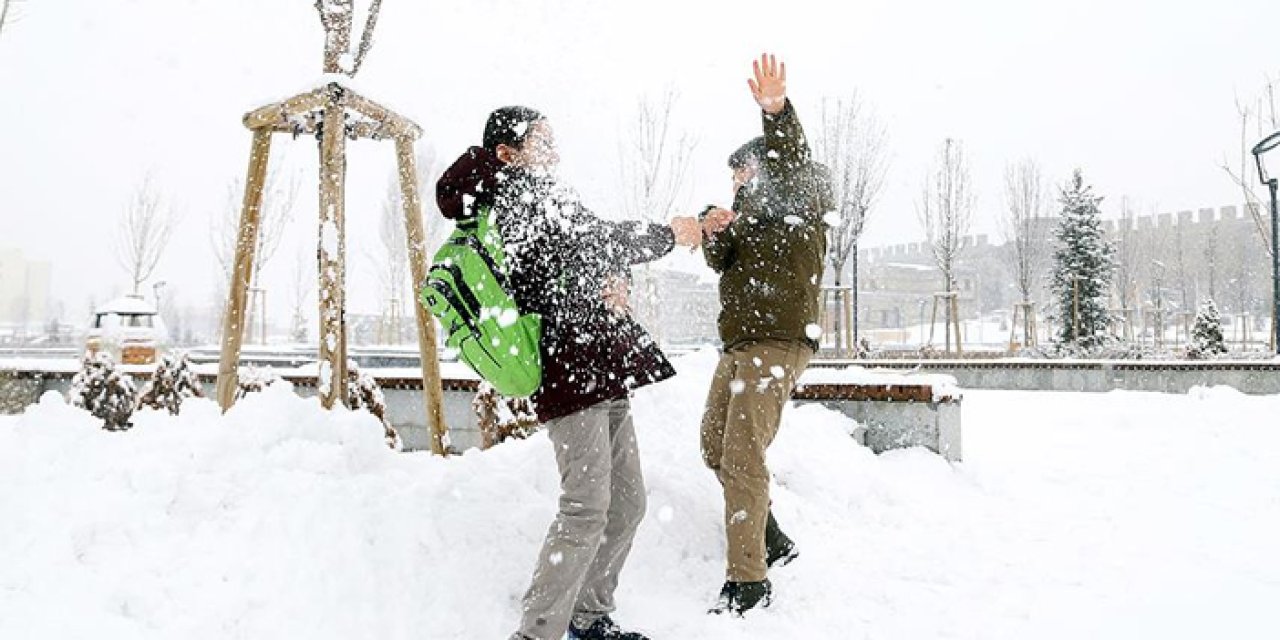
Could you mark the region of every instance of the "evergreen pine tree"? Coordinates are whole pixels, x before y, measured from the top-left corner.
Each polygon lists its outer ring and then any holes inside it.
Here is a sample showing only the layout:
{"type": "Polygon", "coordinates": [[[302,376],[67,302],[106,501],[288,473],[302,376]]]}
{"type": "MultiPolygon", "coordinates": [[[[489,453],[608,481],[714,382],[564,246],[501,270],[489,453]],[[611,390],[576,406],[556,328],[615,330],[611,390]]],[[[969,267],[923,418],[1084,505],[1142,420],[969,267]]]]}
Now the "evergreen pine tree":
{"type": "Polygon", "coordinates": [[[74,406],[84,409],[104,422],[104,429],[111,431],[122,431],[133,427],[130,419],[135,408],[136,389],[129,376],[118,369],[112,357],[106,351],[93,354],[86,354],[82,362],[82,368],[73,378],[68,395],[69,402],[74,406]]]}
{"type": "Polygon", "coordinates": [[[1114,261],[1114,248],[1105,236],[1098,206],[1103,197],[1093,195],[1091,186],[1085,184],[1081,171],[1077,169],[1067,187],[1061,190],[1062,220],[1055,234],[1056,244],[1051,282],[1061,327],[1057,343],[1090,350],[1105,344],[1110,320],[1108,308],[1110,285],[1114,261]]]}
{"type": "Polygon", "coordinates": [[[139,401],[139,406],[146,406],[159,410],[165,410],[174,415],[178,415],[181,404],[188,397],[204,397],[203,391],[196,375],[191,369],[191,363],[186,353],[175,354],[171,353],[163,356],[154,373],[152,379],[144,389],[139,401]]]}
{"type": "Polygon", "coordinates": [[[1220,312],[1212,299],[1206,299],[1201,305],[1198,311],[1193,329],[1192,344],[1188,354],[1192,358],[1197,359],[1210,358],[1218,354],[1226,353],[1227,349],[1222,329],[1220,312]]]}
{"type": "Polygon", "coordinates": [[[269,368],[263,369],[250,365],[239,370],[237,378],[237,388],[234,398],[237,402],[243,399],[250,394],[261,392],[281,379],[279,375],[269,368]]]}

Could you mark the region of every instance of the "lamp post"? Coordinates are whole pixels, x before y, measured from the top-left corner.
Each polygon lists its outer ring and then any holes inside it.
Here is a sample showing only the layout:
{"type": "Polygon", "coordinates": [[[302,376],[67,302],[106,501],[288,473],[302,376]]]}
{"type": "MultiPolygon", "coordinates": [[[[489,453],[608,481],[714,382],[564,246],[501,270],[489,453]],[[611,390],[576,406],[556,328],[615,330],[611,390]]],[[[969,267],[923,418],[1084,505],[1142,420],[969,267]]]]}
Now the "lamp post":
{"type": "Polygon", "coordinates": [[[1270,153],[1280,146],[1280,130],[1261,140],[1252,150],[1257,165],[1260,181],[1269,187],[1271,210],[1271,251],[1273,275],[1273,310],[1271,328],[1273,344],[1280,355],[1280,224],[1277,200],[1277,191],[1280,186],[1280,162],[1280,153],[1270,153]]]}
{"type": "Polygon", "coordinates": [[[160,304],[160,290],[167,286],[167,281],[158,281],[152,284],[153,292],[153,296],[156,306],[157,310],[159,310],[160,304]]]}

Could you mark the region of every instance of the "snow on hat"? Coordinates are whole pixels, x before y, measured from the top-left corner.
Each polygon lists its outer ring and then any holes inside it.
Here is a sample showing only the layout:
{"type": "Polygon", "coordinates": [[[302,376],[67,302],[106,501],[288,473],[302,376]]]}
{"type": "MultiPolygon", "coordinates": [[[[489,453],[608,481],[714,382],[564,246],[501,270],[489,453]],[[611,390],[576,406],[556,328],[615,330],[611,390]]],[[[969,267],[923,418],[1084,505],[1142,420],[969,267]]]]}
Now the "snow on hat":
{"type": "Polygon", "coordinates": [[[483,147],[493,153],[500,144],[515,147],[521,146],[529,130],[530,125],[545,118],[538,110],[522,106],[508,106],[497,109],[490,114],[486,123],[483,136],[483,147]]]}
{"type": "Polygon", "coordinates": [[[759,161],[764,155],[766,151],[766,143],[764,137],[757,137],[744,144],[732,153],[729,157],[728,164],[731,169],[736,169],[745,166],[752,160],[759,161]]]}

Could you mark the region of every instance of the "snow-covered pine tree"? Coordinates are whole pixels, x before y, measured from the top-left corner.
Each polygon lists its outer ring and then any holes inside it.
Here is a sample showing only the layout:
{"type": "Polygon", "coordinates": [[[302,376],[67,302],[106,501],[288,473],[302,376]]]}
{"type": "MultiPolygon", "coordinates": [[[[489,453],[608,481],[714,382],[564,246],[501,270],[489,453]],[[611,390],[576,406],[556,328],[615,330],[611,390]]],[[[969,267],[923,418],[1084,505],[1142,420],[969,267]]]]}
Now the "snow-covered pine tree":
{"type": "Polygon", "coordinates": [[[348,360],[347,406],[353,410],[366,409],[384,425],[384,436],[389,447],[399,450],[402,446],[398,433],[386,417],[387,411],[385,396],[378,383],[370,374],[360,371],[357,364],[353,360],[348,360]]]}
{"type": "Polygon", "coordinates": [[[128,375],[118,369],[112,357],[105,352],[86,354],[82,361],[82,368],[73,378],[67,400],[74,406],[84,409],[104,422],[104,429],[111,431],[123,431],[132,427],[130,419],[134,410],[137,392],[134,384],[128,375]]]}
{"type": "Polygon", "coordinates": [[[1059,345],[1092,350],[1106,343],[1110,317],[1108,307],[1111,278],[1114,264],[1114,248],[1105,236],[1098,206],[1103,198],[1093,195],[1092,187],[1085,184],[1081,170],[1077,169],[1066,187],[1061,190],[1062,219],[1055,233],[1054,269],[1050,277],[1060,321],[1059,345]]]}
{"type": "Polygon", "coordinates": [[[151,380],[144,389],[139,400],[139,407],[145,406],[167,411],[173,415],[178,415],[181,404],[186,399],[192,397],[204,397],[198,378],[192,369],[188,355],[183,352],[165,354],[158,365],[151,380]]]}
{"type": "Polygon", "coordinates": [[[281,379],[275,372],[268,368],[262,369],[252,366],[247,366],[239,371],[237,378],[237,388],[234,400],[239,401],[249,394],[261,392],[281,379]]]}
{"type": "Polygon", "coordinates": [[[1198,310],[1193,328],[1192,343],[1188,353],[1189,357],[1195,359],[1206,359],[1229,351],[1226,346],[1222,328],[1220,312],[1212,299],[1207,299],[1202,302],[1198,310]]]}

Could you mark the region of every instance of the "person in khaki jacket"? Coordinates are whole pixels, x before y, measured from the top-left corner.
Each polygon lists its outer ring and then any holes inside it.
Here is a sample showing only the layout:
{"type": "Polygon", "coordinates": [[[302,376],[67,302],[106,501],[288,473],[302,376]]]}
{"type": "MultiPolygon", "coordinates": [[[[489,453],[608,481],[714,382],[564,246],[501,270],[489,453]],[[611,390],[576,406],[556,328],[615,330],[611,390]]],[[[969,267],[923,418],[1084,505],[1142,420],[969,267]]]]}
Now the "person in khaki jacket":
{"type": "Polygon", "coordinates": [[[802,127],[786,93],[786,68],[770,54],[753,63],[755,79],[747,80],[755,101],[762,109],[763,136],[746,143],[730,157],[735,192],[733,210],[710,207],[704,214],[704,254],[708,265],[720,275],[719,293],[723,309],[718,321],[723,350],[710,390],[701,427],[703,461],[716,473],[724,491],[727,546],[727,578],[712,613],[738,614],[770,603],[773,589],[767,577],[768,567],[783,565],[798,555],[793,542],[781,531],[771,513],[765,451],[776,435],[782,412],[799,378],[817,349],[820,285],[826,248],[824,213],[834,208],[825,169],[812,162],[802,127]]]}

